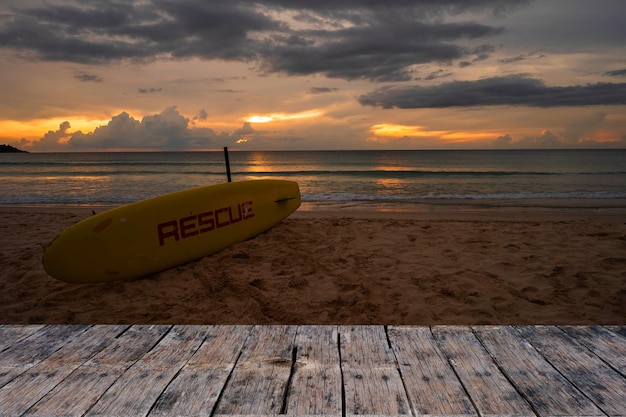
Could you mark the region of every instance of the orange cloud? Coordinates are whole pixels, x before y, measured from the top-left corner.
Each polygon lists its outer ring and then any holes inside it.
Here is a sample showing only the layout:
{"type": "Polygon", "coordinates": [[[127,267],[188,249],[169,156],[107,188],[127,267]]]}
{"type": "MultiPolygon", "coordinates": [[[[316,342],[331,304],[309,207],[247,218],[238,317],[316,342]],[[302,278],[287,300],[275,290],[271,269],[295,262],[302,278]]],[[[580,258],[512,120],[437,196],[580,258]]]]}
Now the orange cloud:
{"type": "Polygon", "coordinates": [[[87,119],[83,117],[77,117],[69,116],[64,118],[36,119],[24,121],[8,120],[0,120],[0,131],[3,138],[17,141],[23,138],[34,140],[40,139],[47,131],[56,131],[63,122],[70,121],[72,131],[79,131],[88,132],[92,131],[97,127],[107,123],[107,120],[99,120],[87,119]]]}
{"type": "Polygon", "coordinates": [[[251,115],[244,119],[245,122],[254,123],[258,124],[267,123],[279,121],[286,121],[304,119],[318,117],[324,114],[324,112],[320,110],[309,110],[304,112],[292,113],[276,113],[261,115],[251,115]]]}
{"type": "Polygon", "coordinates": [[[469,142],[479,140],[483,140],[487,139],[494,140],[501,135],[496,133],[472,132],[451,132],[440,135],[440,139],[445,141],[458,143],[463,142],[469,142]]]}
{"type": "Polygon", "coordinates": [[[413,126],[388,123],[373,125],[370,129],[374,135],[373,141],[380,141],[376,138],[383,138],[387,140],[414,138],[425,138],[436,139],[448,142],[452,142],[456,143],[498,138],[499,134],[495,133],[473,132],[462,132],[439,130],[427,130],[422,126],[417,125],[413,126]]]}
{"type": "Polygon", "coordinates": [[[396,138],[415,137],[429,137],[438,136],[447,132],[443,131],[427,131],[421,126],[413,126],[394,124],[389,124],[385,123],[383,124],[379,124],[372,126],[371,131],[377,136],[396,138]]]}

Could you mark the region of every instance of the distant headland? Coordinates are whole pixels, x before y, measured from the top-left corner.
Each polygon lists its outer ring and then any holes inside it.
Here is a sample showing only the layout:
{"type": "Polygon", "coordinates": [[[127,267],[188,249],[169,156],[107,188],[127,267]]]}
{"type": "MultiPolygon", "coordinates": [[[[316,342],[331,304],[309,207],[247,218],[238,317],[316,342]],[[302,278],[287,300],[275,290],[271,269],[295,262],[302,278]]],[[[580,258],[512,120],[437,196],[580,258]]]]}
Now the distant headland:
{"type": "Polygon", "coordinates": [[[5,144],[1,144],[3,145],[0,145],[0,153],[29,153],[26,151],[24,151],[16,148],[10,145],[5,144]]]}

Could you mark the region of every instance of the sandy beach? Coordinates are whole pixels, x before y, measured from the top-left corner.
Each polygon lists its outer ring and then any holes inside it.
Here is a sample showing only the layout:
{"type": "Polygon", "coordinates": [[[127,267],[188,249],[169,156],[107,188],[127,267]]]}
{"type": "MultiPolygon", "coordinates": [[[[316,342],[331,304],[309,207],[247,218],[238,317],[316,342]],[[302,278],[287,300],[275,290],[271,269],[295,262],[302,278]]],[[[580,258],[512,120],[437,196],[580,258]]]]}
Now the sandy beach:
{"type": "Polygon", "coordinates": [[[343,208],[326,210],[304,207],[270,231],[203,259],[134,281],[92,285],[67,284],[49,277],[40,265],[44,247],[63,229],[91,214],[92,207],[0,207],[0,320],[1,324],[61,323],[305,324],[626,324],[626,209],[622,208],[565,208],[485,206],[467,208],[456,205],[442,205],[413,210],[393,211],[343,208]]]}

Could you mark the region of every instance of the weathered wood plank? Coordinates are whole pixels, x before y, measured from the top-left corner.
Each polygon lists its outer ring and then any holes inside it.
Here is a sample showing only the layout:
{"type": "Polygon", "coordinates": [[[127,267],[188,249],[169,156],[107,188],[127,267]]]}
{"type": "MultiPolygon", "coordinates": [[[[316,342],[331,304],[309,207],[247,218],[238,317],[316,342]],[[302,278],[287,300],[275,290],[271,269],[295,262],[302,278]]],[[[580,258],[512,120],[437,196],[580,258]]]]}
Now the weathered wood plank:
{"type": "Polygon", "coordinates": [[[0,391],[0,415],[21,415],[49,392],[58,384],[89,358],[97,353],[120,333],[126,326],[96,326],[74,335],[58,350],[48,357],[29,369],[6,385],[0,391]]]}
{"type": "Polygon", "coordinates": [[[518,329],[521,334],[565,377],[588,397],[592,399],[596,405],[610,416],[626,415],[626,380],[617,372],[580,344],[573,340],[558,328],[550,326],[525,326],[518,329]]]}
{"type": "Polygon", "coordinates": [[[486,326],[473,328],[475,332],[488,350],[501,370],[538,414],[551,416],[570,415],[598,416],[605,414],[571,384],[539,354],[531,344],[520,335],[513,326],[486,326]]]}
{"type": "Polygon", "coordinates": [[[75,335],[81,333],[90,326],[52,326],[46,326],[33,333],[28,337],[18,342],[13,344],[7,349],[0,353],[0,387],[5,385],[23,372],[39,363],[64,345],[70,339],[75,335]]]}
{"type": "Polygon", "coordinates": [[[415,414],[425,414],[476,415],[476,412],[456,375],[445,357],[439,349],[428,327],[389,327],[389,337],[415,414]]]}
{"type": "Polygon", "coordinates": [[[0,352],[1,352],[13,345],[28,337],[43,327],[45,325],[0,325],[0,352]]]}
{"type": "Polygon", "coordinates": [[[210,416],[215,408],[218,399],[250,333],[252,326],[210,326],[205,337],[205,341],[159,398],[149,416],[210,416]]]}
{"type": "Polygon", "coordinates": [[[64,345],[39,364],[39,368],[43,365],[47,365],[56,366],[81,365],[111,344],[111,343],[129,327],[128,325],[99,325],[87,328],[84,332],[79,333],[68,339],[64,345]]]}
{"type": "Polygon", "coordinates": [[[158,398],[173,378],[200,346],[204,339],[207,327],[201,326],[174,326],[160,342],[149,352],[129,368],[110,388],[88,412],[86,416],[146,416],[158,398]]]}
{"type": "Polygon", "coordinates": [[[530,407],[495,365],[488,354],[473,333],[470,327],[448,326],[436,326],[431,329],[435,339],[442,352],[447,358],[471,399],[474,405],[482,415],[501,415],[536,416],[530,407]]]}
{"type": "Polygon", "coordinates": [[[384,326],[341,326],[339,329],[342,366],[345,392],[345,408],[347,414],[372,414],[399,415],[411,413],[409,400],[397,367],[393,353],[387,342],[384,326]]]}
{"type": "Polygon", "coordinates": [[[562,329],[569,335],[585,346],[595,354],[620,372],[622,376],[626,376],[626,338],[623,337],[601,326],[561,326],[562,329]]]}
{"type": "Polygon", "coordinates": [[[296,363],[288,396],[286,413],[294,415],[340,415],[342,411],[342,387],[341,368],[338,344],[338,332],[336,326],[299,326],[295,343],[297,350],[296,363]]]}
{"type": "Polygon", "coordinates": [[[222,394],[217,410],[217,414],[279,414],[283,406],[293,360],[292,355],[297,326],[255,326],[234,369],[230,380],[222,394]]]}
{"type": "MultiPolygon", "coordinates": [[[[0,336],[16,337],[0,353],[0,367],[4,366],[6,382],[0,389],[0,415],[45,416],[123,415],[158,416],[207,416],[223,414],[272,415],[284,412],[290,415],[348,415],[368,413],[388,416],[410,414],[464,415],[489,414],[526,415],[529,410],[519,406],[520,394],[538,415],[626,415],[626,379],[622,373],[625,349],[624,327],[534,326],[477,326],[473,328],[453,326],[415,327],[391,327],[388,332],[391,349],[383,326],[175,326],[110,326],[0,326],[0,336]],[[419,408],[452,396],[432,387],[447,372],[452,372],[460,402],[472,400],[473,404],[467,410],[441,411],[419,408]],[[342,380],[345,384],[345,403],[342,408],[342,380]],[[407,366],[406,358],[412,358],[413,366],[407,366]]],[[[452,389],[444,383],[443,390],[452,389]]]]}
{"type": "Polygon", "coordinates": [[[619,335],[625,338],[626,338],[626,326],[622,326],[606,325],[608,326],[603,326],[610,330],[619,335]]]}
{"type": "Polygon", "coordinates": [[[128,329],[93,357],[77,369],[60,383],[28,411],[28,416],[44,416],[48,417],[57,416],[83,416],[124,372],[155,345],[172,326],[164,326],[135,325],[128,329]]]}
{"type": "Polygon", "coordinates": [[[125,369],[132,365],[144,356],[148,352],[172,329],[172,325],[133,325],[122,334],[117,342],[108,347],[102,354],[96,355],[85,364],[94,367],[110,369],[119,368],[125,369]]]}

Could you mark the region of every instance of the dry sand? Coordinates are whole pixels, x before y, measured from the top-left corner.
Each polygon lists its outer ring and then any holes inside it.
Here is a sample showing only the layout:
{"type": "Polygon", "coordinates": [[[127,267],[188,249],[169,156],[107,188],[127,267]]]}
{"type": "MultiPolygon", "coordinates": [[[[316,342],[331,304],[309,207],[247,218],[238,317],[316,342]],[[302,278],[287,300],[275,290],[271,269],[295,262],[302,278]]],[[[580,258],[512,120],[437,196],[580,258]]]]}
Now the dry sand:
{"type": "Polygon", "coordinates": [[[591,209],[545,210],[533,207],[464,209],[451,206],[417,212],[391,213],[344,209],[337,212],[300,210],[268,232],[197,261],[135,281],[93,285],[68,284],[49,277],[40,265],[44,246],[66,227],[89,215],[91,208],[32,208],[0,206],[0,323],[66,323],[306,324],[626,324],[626,210],[591,209]]]}

